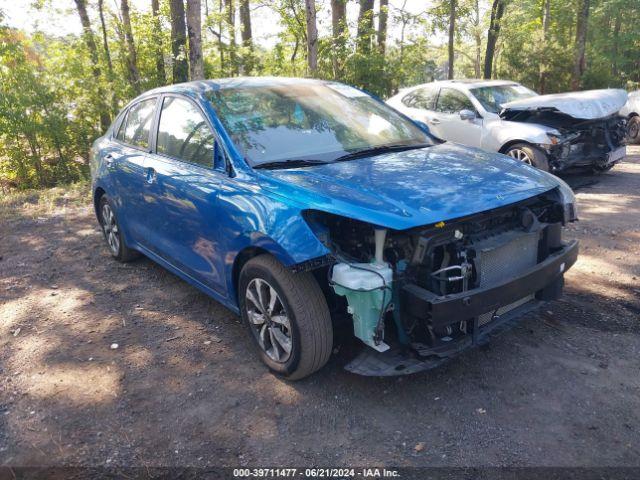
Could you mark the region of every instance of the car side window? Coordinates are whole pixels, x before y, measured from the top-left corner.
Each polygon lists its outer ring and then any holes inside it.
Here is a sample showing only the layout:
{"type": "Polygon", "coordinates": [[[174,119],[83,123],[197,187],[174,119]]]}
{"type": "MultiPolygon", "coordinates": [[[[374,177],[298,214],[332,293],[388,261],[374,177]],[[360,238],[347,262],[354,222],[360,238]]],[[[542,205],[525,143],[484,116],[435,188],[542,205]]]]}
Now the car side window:
{"type": "Polygon", "coordinates": [[[436,97],[437,97],[437,88],[429,87],[424,87],[415,90],[403,98],[403,103],[409,107],[429,110],[433,110],[436,97]]]}
{"type": "Polygon", "coordinates": [[[121,141],[124,142],[124,136],[126,120],[127,112],[123,113],[123,117],[118,126],[118,129],[115,136],[116,139],[121,141]]]}
{"type": "Polygon", "coordinates": [[[156,102],[156,98],[144,100],[131,106],[122,124],[118,133],[117,138],[125,143],[147,149],[149,148],[149,136],[154,114],[156,102]]]}
{"type": "Polygon", "coordinates": [[[215,143],[214,135],[199,109],[187,100],[176,97],[164,97],[159,123],[156,149],[158,153],[207,167],[211,167],[213,163],[215,143]]]}
{"type": "Polygon", "coordinates": [[[464,93],[454,89],[448,88],[442,88],[438,97],[436,108],[437,111],[445,113],[457,113],[464,109],[468,110],[475,111],[475,108],[468,97],[464,93]]]}

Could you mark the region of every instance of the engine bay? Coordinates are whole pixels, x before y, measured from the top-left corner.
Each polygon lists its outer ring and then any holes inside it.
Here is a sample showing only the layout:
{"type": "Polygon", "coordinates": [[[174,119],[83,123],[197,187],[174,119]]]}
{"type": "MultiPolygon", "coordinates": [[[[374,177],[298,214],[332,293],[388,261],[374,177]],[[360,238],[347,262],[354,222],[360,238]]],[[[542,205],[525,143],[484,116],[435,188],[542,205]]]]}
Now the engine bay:
{"type": "MultiPolygon", "coordinates": [[[[314,211],[307,212],[307,220],[321,240],[332,252],[331,264],[327,267],[325,287],[346,305],[341,313],[353,320],[355,336],[378,352],[400,349],[414,358],[426,360],[446,357],[477,341],[484,329],[488,329],[511,312],[523,310],[545,300],[557,299],[562,289],[562,275],[532,293],[522,287],[506,297],[499,292],[500,285],[536,270],[564,247],[561,236],[564,219],[562,207],[549,192],[522,202],[468,217],[404,231],[383,229],[355,220],[314,211]]],[[[568,267],[555,265],[561,274],[568,267]]]]}

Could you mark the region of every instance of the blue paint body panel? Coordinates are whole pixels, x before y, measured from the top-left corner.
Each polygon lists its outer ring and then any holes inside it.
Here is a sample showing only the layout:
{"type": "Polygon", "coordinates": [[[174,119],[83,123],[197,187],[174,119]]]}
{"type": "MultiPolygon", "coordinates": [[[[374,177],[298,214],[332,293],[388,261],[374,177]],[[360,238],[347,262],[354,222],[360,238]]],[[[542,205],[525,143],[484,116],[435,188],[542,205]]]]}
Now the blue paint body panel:
{"type": "Polygon", "coordinates": [[[230,160],[232,175],[225,169],[200,167],[156,154],[153,148],[144,151],[125,146],[113,138],[113,127],[93,144],[91,167],[94,192],[102,188],[113,200],[126,242],[233,310],[238,311],[233,276],[235,260],[246,248],[259,248],[272,254],[287,266],[329,254],[304,219],[302,213],[309,209],[327,212],[398,230],[437,223],[511,204],[558,187],[555,177],[504,156],[447,143],[419,149],[361,158],[350,161],[293,169],[255,170],[248,165],[234,145],[204,94],[211,90],[299,82],[316,82],[316,80],[257,78],[196,82],[166,87],[145,93],[139,99],[170,94],[186,96],[198,105],[216,132],[217,141],[230,160]],[[152,185],[145,180],[150,167],[157,173],[152,185]],[[114,159],[109,167],[104,160],[109,153],[114,159]]]}

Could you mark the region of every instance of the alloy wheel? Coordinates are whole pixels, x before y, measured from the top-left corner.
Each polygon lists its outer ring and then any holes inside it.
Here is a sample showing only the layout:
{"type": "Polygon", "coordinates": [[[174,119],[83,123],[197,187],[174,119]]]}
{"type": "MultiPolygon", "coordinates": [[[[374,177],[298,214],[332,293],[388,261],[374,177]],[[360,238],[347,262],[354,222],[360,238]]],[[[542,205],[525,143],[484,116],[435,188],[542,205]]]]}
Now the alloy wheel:
{"type": "Polygon", "coordinates": [[[114,255],[118,255],[120,247],[120,236],[118,227],[115,216],[109,204],[105,203],[102,208],[102,225],[104,233],[110,249],[114,255]]]}
{"type": "Polygon", "coordinates": [[[524,150],[517,148],[515,148],[508,151],[507,155],[517,160],[521,161],[530,165],[533,165],[532,161],[529,155],[524,150]]]}
{"type": "Polygon", "coordinates": [[[283,303],[276,291],[266,280],[259,278],[253,278],[247,287],[245,295],[246,301],[246,310],[251,328],[261,348],[269,358],[278,363],[285,363],[291,355],[292,349],[292,342],[291,323],[283,303]]]}

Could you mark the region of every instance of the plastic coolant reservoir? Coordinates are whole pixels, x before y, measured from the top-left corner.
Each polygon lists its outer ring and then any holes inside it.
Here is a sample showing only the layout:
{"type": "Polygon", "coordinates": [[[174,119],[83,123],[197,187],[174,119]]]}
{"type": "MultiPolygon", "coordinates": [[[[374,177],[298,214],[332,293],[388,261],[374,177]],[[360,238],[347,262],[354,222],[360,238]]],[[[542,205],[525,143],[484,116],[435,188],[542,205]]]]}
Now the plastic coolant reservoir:
{"type": "Polygon", "coordinates": [[[386,351],[390,347],[381,341],[377,346],[374,340],[375,330],[380,318],[381,309],[386,310],[391,300],[392,292],[393,270],[385,263],[363,263],[353,264],[339,263],[334,266],[332,276],[333,288],[336,294],[346,297],[349,313],[352,314],[354,326],[354,334],[366,344],[378,351],[386,351]]]}

